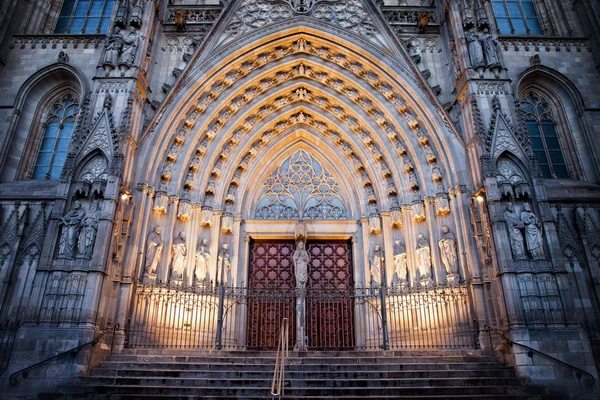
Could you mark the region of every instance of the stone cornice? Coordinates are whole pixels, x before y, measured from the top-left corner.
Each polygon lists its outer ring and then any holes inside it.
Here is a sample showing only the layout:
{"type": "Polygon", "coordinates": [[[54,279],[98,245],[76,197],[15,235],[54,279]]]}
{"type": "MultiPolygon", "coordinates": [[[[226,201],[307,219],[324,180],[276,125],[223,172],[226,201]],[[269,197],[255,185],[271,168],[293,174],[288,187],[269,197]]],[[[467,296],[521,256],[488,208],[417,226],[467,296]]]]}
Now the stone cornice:
{"type": "Polygon", "coordinates": [[[10,48],[19,48],[24,49],[27,47],[34,49],[38,47],[44,49],[49,47],[53,49],[59,47],[65,49],[71,47],[75,49],[81,46],[84,49],[92,47],[97,49],[106,40],[106,35],[67,34],[62,34],[58,35],[54,34],[48,35],[14,35],[10,48]]]}
{"type": "Polygon", "coordinates": [[[578,53],[584,49],[591,51],[587,38],[559,37],[529,36],[517,36],[511,35],[509,36],[499,36],[498,39],[500,45],[505,51],[512,50],[518,51],[523,50],[527,51],[531,50],[538,51],[544,50],[548,52],[553,51],[559,52],[563,49],[570,51],[574,48],[578,53]]]}

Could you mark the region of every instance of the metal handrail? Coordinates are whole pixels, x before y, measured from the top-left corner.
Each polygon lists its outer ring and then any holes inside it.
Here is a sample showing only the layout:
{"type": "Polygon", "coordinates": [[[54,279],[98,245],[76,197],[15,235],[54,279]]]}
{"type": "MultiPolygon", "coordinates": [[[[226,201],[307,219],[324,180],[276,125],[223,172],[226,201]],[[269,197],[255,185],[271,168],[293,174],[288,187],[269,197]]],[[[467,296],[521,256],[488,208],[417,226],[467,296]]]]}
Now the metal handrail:
{"type": "Polygon", "coordinates": [[[273,398],[282,398],[284,393],[285,362],[288,356],[289,349],[289,345],[288,341],[289,337],[289,323],[288,318],[283,318],[280,333],[280,342],[277,348],[277,353],[271,389],[271,394],[273,398]]]}
{"type": "Polygon", "coordinates": [[[16,376],[22,374],[25,380],[28,376],[28,371],[36,368],[48,362],[62,357],[69,354],[73,354],[84,348],[88,346],[97,344],[99,340],[111,331],[112,331],[111,354],[113,345],[115,333],[119,330],[119,325],[118,323],[113,326],[105,329],[99,334],[90,341],[68,350],[46,359],[37,363],[15,372],[9,377],[9,381],[11,385],[15,385],[17,383],[16,376]]]}
{"type": "Polygon", "coordinates": [[[505,335],[505,333],[501,331],[486,324],[483,329],[489,333],[487,334],[493,333],[499,336],[507,342],[510,346],[515,345],[527,349],[528,351],[527,355],[531,358],[533,357],[533,352],[543,357],[553,361],[561,365],[569,368],[577,372],[575,375],[578,379],[582,379],[582,375],[586,375],[589,379],[588,383],[592,386],[595,384],[595,377],[590,373],[586,371],[567,363],[549,355],[531,347],[521,343],[515,342],[511,339],[505,335]]]}

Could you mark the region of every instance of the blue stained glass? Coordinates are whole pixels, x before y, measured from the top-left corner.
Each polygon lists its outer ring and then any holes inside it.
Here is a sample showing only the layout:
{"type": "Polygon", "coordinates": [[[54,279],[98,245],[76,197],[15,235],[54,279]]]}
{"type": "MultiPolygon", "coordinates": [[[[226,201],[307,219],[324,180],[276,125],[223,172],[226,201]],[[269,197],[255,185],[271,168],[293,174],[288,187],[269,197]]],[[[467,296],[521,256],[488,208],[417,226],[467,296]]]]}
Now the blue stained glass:
{"type": "Polygon", "coordinates": [[[45,179],[45,175],[47,171],[47,167],[37,166],[36,166],[32,175],[32,179],[45,179]]]}
{"type": "Polygon", "coordinates": [[[549,179],[553,178],[549,165],[545,164],[546,165],[540,164],[540,168],[542,172],[542,176],[545,178],[549,179]]]}
{"type": "Polygon", "coordinates": [[[52,158],[52,152],[42,151],[44,152],[40,152],[38,156],[37,163],[40,166],[49,166],[52,158]]]}
{"type": "Polygon", "coordinates": [[[57,180],[61,177],[60,176],[62,169],[62,165],[60,166],[54,166],[50,168],[50,179],[53,180],[57,180]]]}
{"type": "Polygon", "coordinates": [[[514,33],[517,34],[526,34],[527,32],[527,28],[526,28],[524,20],[521,18],[512,18],[511,20],[513,25],[514,33]]]}
{"type": "Polygon", "coordinates": [[[60,16],[63,17],[65,16],[70,17],[72,13],[74,5],[75,5],[75,0],[64,0],[63,6],[61,11],[60,16]]]}
{"type": "Polygon", "coordinates": [[[42,141],[41,148],[40,146],[40,151],[48,151],[52,152],[54,149],[56,143],[56,139],[54,138],[44,138],[42,141]]]}
{"type": "Polygon", "coordinates": [[[75,16],[85,16],[88,14],[89,4],[89,0],[79,0],[75,13],[75,16]]]}
{"type": "Polygon", "coordinates": [[[537,122],[526,122],[526,125],[531,137],[539,137],[540,135],[538,126],[537,122]]]}
{"type": "Polygon", "coordinates": [[[502,2],[498,3],[499,2],[494,2],[493,5],[493,9],[496,16],[497,17],[503,17],[507,16],[507,14],[503,3],[502,2]]]}
{"type": "Polygon", "coordinates": [[[69,24],[70,18],[71,17],[60,17],[58,20],[57,25],[55,31],[55,33],[65,33],[67,30],[69,24]]]}
{"type": "Polygon", "coordinates": [[[520,35],[529,34],[533,34],[538,35],[543,33],[539,22],[535,6],[531,0],[493,0],[492,3],[498,29],[501,34],[516,34],[520,35]]]}
{"type": "Polygon", "coordinates": [[[497,21],[498,28],[501,34],[510,34],[512,29],[508,18],[498,18],[497,21]]]}
{"type": "Polygon", "coordinates": [[[546,154],[543,150],[539,151],[534,151],[534,153],[539,162],[544,164],[548,163],[548,160],[546,154]]]}
{"type": "Polygon", "coordinates": [[[98,26],[100,22],[100,18],[98,17],[96,18],[89,18],[86,25],[85,32],[85,33],[90,34],[94,34],[98,28],[98,26]]]}
{"type": "Polygon", "coordinates": [[[554,125],[555,124],[549,123],[543,123],[541,124],[544,135],[544,136],[549,137],[556,137],[557,135],[554,125]]]}
{"type": "Polygon", "coordinates": [[[92,16],[100,16],[102,13],[104,4],[104,0],[93,0],[90,12],[91,17],[92,16]]]}
{"type": "Polygon", "coordinates": [[[521,9],[517,1],[507,1],[507,7],[509,14],[509,16],[514,17],[522,17],[521,10],[521,9]]]}
{"type": "Polygon", "coordinates": [[[56,152],[53,161],[53,165],[58,165],[63,166],[66,158],[66,152],[56,152]]]}
{"type": "Polygon", "coordinates": [[[530,34],[540,35],[543,33],[541,27],[537,18],[533,19],[534,18],[527,18],[527,23],[530,30],[530,34]]]}
{"type": "Polygon", "coordinates": [[[556,150],[554,151],[549,151],[550,156],[550,160],[553,164],[565,164],[565,162],[562,154],[560,150],[556,150]]]}
{"type": "Polygon", "coordinates": [[[83,25],[85,21],[85,18],[77,17],[78,18],[73,18],[71,26],[70,32],[74,34],[79,34],[83,28],[83,25]]]}
{"type": "Polygon", "coordinates": [[[533,137],[531,138],[532,142],[532,147],[534,150],[543,149],[543,142],[541,138],[537,137],[533,137]]]}
{"type": "Polygon", "coordinates": [[[59,135],[58,134],[60,128],[59,123],[60,122],[54,121],[47,124],[46,131],[44,137],[51,138],[55,138],[59,135]]]}
{"type": "Polygon", "coordinates": [[[554,166],[553,166],[555,173],[556,177],[560,179],[568,179],[569,177],[568,171],[565,165],[556,165],[554,166]]]}

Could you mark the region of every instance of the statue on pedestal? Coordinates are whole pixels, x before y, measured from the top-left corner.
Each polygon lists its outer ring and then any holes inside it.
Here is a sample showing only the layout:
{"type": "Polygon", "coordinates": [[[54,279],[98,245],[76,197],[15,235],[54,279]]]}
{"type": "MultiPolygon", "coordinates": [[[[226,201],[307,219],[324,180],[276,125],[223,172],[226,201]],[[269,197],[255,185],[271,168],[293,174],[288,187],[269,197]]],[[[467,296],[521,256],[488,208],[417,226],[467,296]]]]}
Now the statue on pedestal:
{"type": "Polygon", "coordinates": [[[183,274],[185,266],[185,262],[187,257],[187,247],[185,239],[185,234],[182,230],[178,236],[174,238],[172,246],[172,264],[170,278],[170,283],[182,283],[183,274]]]}
{"type": "Polygon", "coordinates": [[[196,252],[195,259],[195,269],[194,273],[197,284],[203,285],[207,284],[208,264],[210,258],[210,254],[206,251],[207,243],[207,238],[202,238],[196,252]]]}
{"type": "Polygon", "coordinates": [[[416,252],[417,266],[419,271],[421,282],[428,284],[432,283],[432,278],[431,253],[430,246],[428,241],[423,234],[419,234],[418,236],[416,252]]]}
{"type": "Polygon", "coordinates": [[[508,229],[510,245],[512,254],[515,259],[526,259],[523,236],[521,230],[524,226],[518,215],[514,212],[514,208],[512,204],[508,204],[504,213],[504,219],[508,229]]]}
{"type": "Polygon", "coordinates": [[[121,55],[122,50],[124,41],[119,28],[115,27],[112,34],[107,37],[103,55],[101,61],[101,65],[105,68],[106,77],[112,69],[116,68],[119,63],[119,58],[121,55]]]}
{"type": "Polygon", "coordinates": [[[487,68],[496,67],[500,65],[499,56],[499,47],[498,42],[489,34],[489,29],[485,28],[481,37],[481,42],[483,46],[483,51],[485,58],[485,64],[487,68]]]}
{"type": "Polygon", "coordinates": [[[304,240],[298,240],[296,248],[293,254],[293,260],[295,269],[296,285],[297,289],[304,289],[308,279],[308,264],[310,260],[309,254],[305,248],[305,244],[304,240]]]}
{"type": "Polygon", "coordinates": [[[458,270],[458,257],[456,239],[454,234],[450,230],[448,226],[444,225],[442,228],[442,237],[438,243],[440,249],[442,262],[446,268],[447,280],[449,284],[456,284],[460,278],[458,270]]]}
{"type": "Polygon", "coordinates": [[[91,258],[96,240],[100,215],[98,200],[94,200],[91,205],[88,213],[81,221],[81,227],[78,239],[78,251],[80,256],[87,258],[91,258]]]}
{"type": "Polygon", "coordinates": [[[126,67],[126,68],[135,65],[135,61],[138,47],[140,43],[140,39],[134,27],[130,27],[128,35],[123,39],[124,46],[121,55],[119,59],[119,64],[121,68],[126,67]]]}
{"type": "Polygon", "coordinates": [[[160,234],[160,226],[155,226],[152,232],[149,233],[147,240],[147,245],[145,261],[145,274],[148,274],[155,277],[158,263],[162,252],[163,244],[160,234]]]}
{"type": "Polygon", "coordinates": [[[374,247],[373,254],[370,260],[371,287],[378,288],[382,286],[382,268],[384,268],[384,252],[380,248],[380,247],[377,243],[374,247]]]}
{"type": "Polygon", "coordinates": [[[62,217],[60,224],[63,225],[59,245],[59,257],[64,258],[74,258],[76,250],[79,230],[81,222],[85,216],[85,213],[82,209],[81,203],[78,199],[74,201],[72,210],[62,217]]]}
{"type": "Polygon", "coordinates": [[[232,284],[231,265],[231,261],[229,252],[228,248],[228,244],[223,244],[218,257],[218,265],[220,266],[221,270],[220,276],[218,278],[222,286],[231,286],[232,284]]]}
{"type": "Polygon", "coordinates": [[[529,203],[524,203],[520,218],[525,227],[525,237],[528,249],[534,259],[543,259],[545,258],[543,246],[542,227],[536,215],[532,212],[529,203]]]}
{"type": "Polygon", "coordinates": [[[468,44],[468,49],[471,65],[475,70],[480,67],[484,67],[484,56],[481,42],[479,37],[472,28],[471,30],[465,33],[465,39],[468,44]]]}
{"type": "Polygon", "coordinates": [[[394,256],[395,278],[396,284],[402,286],[406,286],[407,282],[407,257],[406,248],[404,244],[400,240],[396,240],[394,246],[394,256]]]}

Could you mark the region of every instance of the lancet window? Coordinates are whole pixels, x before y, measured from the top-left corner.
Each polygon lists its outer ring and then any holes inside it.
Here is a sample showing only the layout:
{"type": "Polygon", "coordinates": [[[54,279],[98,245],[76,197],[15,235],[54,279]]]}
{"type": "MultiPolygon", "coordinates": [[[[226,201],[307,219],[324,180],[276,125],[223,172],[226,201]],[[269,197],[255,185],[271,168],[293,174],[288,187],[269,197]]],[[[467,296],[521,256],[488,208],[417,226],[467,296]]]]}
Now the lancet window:
{"type": "Polygon", "coordinates": [[[279,219],[292,219],[327,220],[348,219],[348,213],[342,199],[341,192],[337,182],[329,172],[316,160],[305,151],[300,150],[288,159],[267,178],[255,211],[255,218],[272,220],[279,219]]]}
{"type": "Polygon", "coordinates": [[[55,180],[59,178],[65,161],[68,148],[72,133],[76,115],[78,111],[79,106],[76,99],[72,94],[68,93],[63,96],[51,106],[47,118],[43,124],[44,134],[35,164],[32,176],[33,179],[48,179],[55,180]]]}
{"type": "Polygon", "coordinates": [[[103,34],[107,32],[110,22],[110,20],[114,6],[115,0],[65,0],[60,13],[54,33],[87,34],[103,34]]]}
{"type": "Polygon", "coordinates": [[[500,34],[508,35],[512,34],[521,35],[526,34],[539,35],[543,33],[541,28],[536,10],[532,0],[492,0],[492,4],[499,33],[500,34]]]}
{"type": "Polygon", "coordinates": [[[525,114],[525,122],[531,138],[532,144],[532,148],[538,160],[542,173],[545,178],[569,178],[568,172],[564,156],[561,148],[554,117],[548,101],[536,93],[532,91],[521,104],[525,114]]]}

